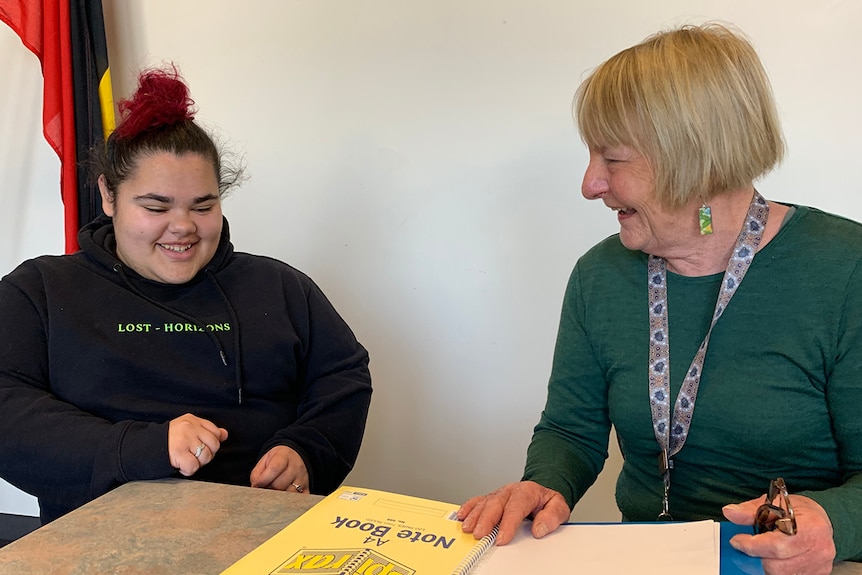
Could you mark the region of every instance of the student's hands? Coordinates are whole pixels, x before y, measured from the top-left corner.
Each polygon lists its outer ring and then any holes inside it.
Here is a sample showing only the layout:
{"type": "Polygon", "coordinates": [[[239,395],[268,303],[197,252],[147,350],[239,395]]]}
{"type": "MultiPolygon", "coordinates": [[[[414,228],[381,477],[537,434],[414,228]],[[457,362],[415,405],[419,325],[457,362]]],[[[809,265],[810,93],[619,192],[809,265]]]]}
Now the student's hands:
{"type": "Polygon", "coordinates": [[[500,524],[496,540],[496,545],[504,545],[511,541],[522,521],[529,516],[533,516],[532,535],[537,538],[541,538],[554,530],[570,518],[570,509],[561,494],[531,481],[523,481],[508,484],[489,494],[472,498],[462,505],[458,512],[458,518],[462,520],[462,530],[479,539],[490,533],[495,525],[500,524]]]}
{"type": "Polygon", "coordinates": [[[169,459],[172,466],[180,471],[183,476],[190,476],[212,460],[220,447],[220,443],[226,440],[228,436],[227,430],[219,427],[210,421],[188,413],[169,421],[168,440],[169,459]]]}
{"type": "Polygon", "coordinates": [[[285,446],[275,446],[262,457],[252,471],[250,477],[251,486],[254,487],[303,493],[309,493],[309,477],[305,463],[299,454],[292,448],[285,446]]]}
{"type": "MultiPolygon", "coordinates": [[[[730,543],[736,549],[750,556],[761,557],[764,569],[766,575],[828,575],[832,570],[836,552],[831,521],[823,508],[812,499],[798,495],[791,495],[791,500],[797,525],[797,533],[791,537],[777,530],[756,535],[738,534],[731,538],[730,543]]],[[[723,512],[726,518],[736,524],[753,525],[756,510],[766,499],[762,498],[725,506],[723,512]]]]}

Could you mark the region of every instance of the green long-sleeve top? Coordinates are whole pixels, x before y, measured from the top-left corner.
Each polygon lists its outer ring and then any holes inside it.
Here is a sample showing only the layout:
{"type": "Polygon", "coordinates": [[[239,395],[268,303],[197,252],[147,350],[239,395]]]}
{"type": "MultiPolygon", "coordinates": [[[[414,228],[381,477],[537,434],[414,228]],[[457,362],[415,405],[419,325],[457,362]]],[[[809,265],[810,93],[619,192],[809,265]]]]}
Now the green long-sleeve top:
{"type": "MultiPolygon", "coordinates": [[[[762,496],[772,478],[784,477],[790,491],[813,498],[826,510],[832,522],[838,559],[862,559],[862,268],[862,224],[806,207],[797,206],[794,214],[760,252],[711,335],[689,434],[683,449],[673,458],[669,511],[676,520],[722,519],[721,506],[762,496]]],[[[590,250],[578,262],[570,278],[564,300],[546,405],[529,447],[524,478],[558,490],[572,507],[594,481],[604,464],[612,424],[619,440],[625,460],[616,487],[616,501],[626,521],[654,521],[661,510],[663,485],[657,464],[659,448],[653,431],[648,390],[648,357],[647,254],[626,249],[615,234],[590,250]]],[[[687,278],[668,272],[671,406],[697,349],[708,330],[723,274],[687,278]]]]}

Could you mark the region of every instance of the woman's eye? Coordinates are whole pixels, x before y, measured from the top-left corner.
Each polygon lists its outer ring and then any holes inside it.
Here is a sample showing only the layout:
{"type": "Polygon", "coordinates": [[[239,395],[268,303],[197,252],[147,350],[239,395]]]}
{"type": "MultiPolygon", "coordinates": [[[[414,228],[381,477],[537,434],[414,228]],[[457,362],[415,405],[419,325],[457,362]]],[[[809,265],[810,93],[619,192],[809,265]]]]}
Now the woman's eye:
{"type": "Polygon", "coordinates": [[[213,206],[205,206],[207,207],[202,207],[194,208],[194,211],[198,213],[207,213],[211,211],[213,206]]]}

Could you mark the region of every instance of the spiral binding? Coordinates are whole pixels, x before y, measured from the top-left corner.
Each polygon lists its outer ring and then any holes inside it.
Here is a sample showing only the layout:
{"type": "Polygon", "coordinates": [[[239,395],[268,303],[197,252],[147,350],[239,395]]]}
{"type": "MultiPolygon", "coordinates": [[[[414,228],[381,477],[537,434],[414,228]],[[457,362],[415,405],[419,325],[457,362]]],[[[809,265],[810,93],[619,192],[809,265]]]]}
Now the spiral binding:
{"type": "Polygon", "coordinates": [[[356,570],[368,556],[370,554],[370,550],[366,548],[367,549],[363,549],[352,558],[339,573],[339,575],[349,575],[353,574],[356,570]]]}
{"type": "Polygon", "coordinates": [[[489,534],[482,538],[478,544],[471,550],[454,570],[452,575],[467,575],[476,564],[482,557],[489,547],[493,545],[496,539],[499,526],[495,526],[489,534]]]}

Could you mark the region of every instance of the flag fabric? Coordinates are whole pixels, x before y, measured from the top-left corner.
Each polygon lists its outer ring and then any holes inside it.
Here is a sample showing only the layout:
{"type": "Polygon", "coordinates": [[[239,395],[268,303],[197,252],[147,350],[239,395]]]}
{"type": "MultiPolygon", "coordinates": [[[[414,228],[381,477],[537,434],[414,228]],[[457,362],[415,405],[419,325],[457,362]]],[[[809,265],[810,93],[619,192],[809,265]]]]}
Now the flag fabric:
{"type": "Polygon", "coordinates": [[[90,184],[83,162],[91,147],[102,144],[114,127],[114,111],[101,0],[1,0],[0,5],[0,20],[5,22],[18,34],[23,44],[40,59],[44,81],[43,128],[45,138],[58,155],[61,163],[60,186],[64,206],[65,252],[70,253],[78,250],[77,231],[101,212],[97,186],[90,184]]]}
{"type": "Polygon", "coordinates": [[[74,110],[78,172],[77,198],[78,221],[73,233],[76,242],[78,229],[102,213],[100,194],[96,182],[90,180],[88,167],[80,161],[88,157],[93,147],[102,145],[114,127],[114,109],[102,4],[102,0],[70,0],[70,16],[74,95],[74,110]]]}

